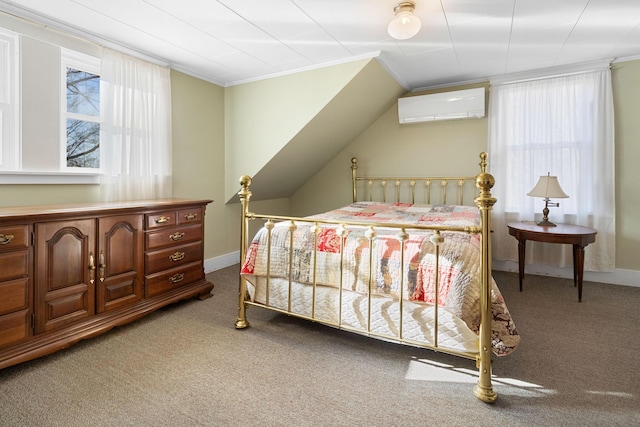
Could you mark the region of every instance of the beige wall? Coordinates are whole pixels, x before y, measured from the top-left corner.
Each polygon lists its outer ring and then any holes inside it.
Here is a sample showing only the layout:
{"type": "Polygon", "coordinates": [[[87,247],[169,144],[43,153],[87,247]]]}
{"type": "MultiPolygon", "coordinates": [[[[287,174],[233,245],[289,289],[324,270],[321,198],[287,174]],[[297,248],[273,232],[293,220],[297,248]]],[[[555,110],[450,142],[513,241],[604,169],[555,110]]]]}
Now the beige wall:
{"type": "Polygon", "coordinates": [[[224,195],[224,89],[220,87],[172,70],[171,74],[172,120],[172,141],[173,197],[211,199],[215,201],[208,205],[205,218],[205,259],[235,250],[227,244],[224,228],[219,226],[225,213],[224,203],[220,203],[224,195]]]}
{"type": "MultiPolygon", "coordinates": [[[[182,197],[214,200],[207,208],[205,220],[205,259],[214,262],[208,264],[209,268],[217,268],[227,265],[235,259],[226,257],[238,251],[240,239],[239,233],[240,213],[240,204],[224,204],[225,190],[225,99],[226,89],[173,70],[171,76],[172,87],[173,191],[174,197],[182,197]]],[[[252,203],[252,210],[285,215],[289,212],[289,199],[277,199],[252,203]]],[[[237,178],[233,184],[239,191],[239,182],[237,178]]]]}
{"type": "MultiPolygon", "coordinates": [[[[230,200],[237,191],[238,177],[245,174],[254,176],[292,140],[367,64],[371,60],[360,60],[330,67],[326,67],[234,86],[227,88],[225,93],[226,133],[226,200],[230,200]]],[[[289,159],[287,163],[292,164],[296,159],[289,159]]]]}
{"type": "MultiPolygon", "coordinates": [[[[354,156],[359,158],[360,174],[373,173],[377,175],[452,174],[473,173],[478,163],[478,153],[487,150],[487,118],[436,122],[399,126],[397,115],[397,104],[355,140],[291,197],[292,214],[305,215],[346,204],[351,200],[349,159],[354,156]]],[[[616,206],[611,208],[616,209],[616,269],[640,272],[640,187],[640,166],[640,121],[637,116],[640,109],[640,60],[616,63],[612,68],[612,75],[615,111],[616,149],[616,206]]],[[[463,89],[471,86],[463,86],[450,89],[463,89]]]]}
{"type": "MultiPolygon", "coordinates": [[[[348,146],[316,176],[291,197],[293,214],[304,215],[320,212],[325,208],[337,207],[351,202],[351,179],[350,160],[353,156],[358,158],[358,175],[396,176],[453,175],[476,175],[479,171],[479,153],[486,150],[487,118],[477,119],[433,122],[407,125],[400,125],[398,121],[397,103],[348,146]]],[[[482,87],[482,84],[460,88],[482,87]]]]}
{"type": "Polygon", "coordinates": [[[616,171],[615,175],[616,183],[616,246],[616,268],[640,271],[640,140],[640,60],[614,64],[612,71],[612,76],[614,96],[616,147],[616,171]]]}

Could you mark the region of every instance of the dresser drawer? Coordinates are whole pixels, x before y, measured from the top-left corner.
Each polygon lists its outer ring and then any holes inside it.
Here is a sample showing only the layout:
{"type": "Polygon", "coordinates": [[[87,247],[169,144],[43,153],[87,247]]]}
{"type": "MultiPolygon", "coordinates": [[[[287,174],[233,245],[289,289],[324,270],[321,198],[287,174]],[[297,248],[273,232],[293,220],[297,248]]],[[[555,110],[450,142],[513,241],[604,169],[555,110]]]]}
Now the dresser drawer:
{"type": "Polygon", "coordinates": [[[202,242],[199,242],[173,247],[167,249],[145,253],[145,268],[146,274],[150,274],[202,260],[202,242]]]}
{"type": "Polygon", "coordinates": [[[150,214],[145,215],[145,221],[147,229],[152,229],[162,227],[166,227],[173,226],[177,224],[176,213],[174,210],[165,212],[150,214]]]}
{"type": "Polygon", "coordinates": [[[202,222],[203,212],[201,208],[189,208],[191,209],[186,209],[178,211],[177,218],[178,224],[184,225],[185,224],[198,223],[202,222]]]}
{"type": "Polygon", "coordinates": [[[29,250],[23,250],[14,252],[0,253],[0,282],[4,282],[4,281],[28,276],[29,272],[29,250]]]}
{"type": "Polygon", "coordinates": [[[185,243],[202,240],[202,224],[195,224],[193,225],[176,227],[166,230],[159,230],[145,233],[145,244],[146,250],[152,250],[173,245],[179,245],[185,243]]]}
{"type": "Polygon", "coordinates": [[[0,316],[0,346],[18,341],[29,336],[30,323],[29,320],[29,310],[26,309],[21,311],[0,316]]]}
{"type": "Polygon", "coordinates": [[[29,247],[29,226],[25,225],[19,225],[17,226],[12,226],[0,227],[0,253],[14,250],[25,249],[29,247]]]}
{"type": "Polygon", "coordinates": [[[190,284],[193,282],[204,278],[204,272],[202,262],[196,262],[187,265],[151,275],[145,276],[146,286],[145,295],[147,298],[178,288],[184,284],[190,284]]]}
{"type": "Polygon", "coordinates": [[[18,279],[4,282],[0,282],[0,315],[1,315],[19,310],[28,308],[29,302],[29,278],[25,277],[18,279]]]}

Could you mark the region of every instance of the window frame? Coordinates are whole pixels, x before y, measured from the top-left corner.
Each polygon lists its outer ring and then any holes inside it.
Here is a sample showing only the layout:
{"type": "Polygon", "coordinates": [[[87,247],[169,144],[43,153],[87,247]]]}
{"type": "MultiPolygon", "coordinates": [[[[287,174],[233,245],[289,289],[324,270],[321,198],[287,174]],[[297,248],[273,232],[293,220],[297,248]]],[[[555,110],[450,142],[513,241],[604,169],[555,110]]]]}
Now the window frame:
{"type": "Polygon", "coordinates": [[[102,174],[101,166],[97,168],[81,167],[71,167],[67,165],[67,119],[76,119],[101,124],[101,116],[91,116],[68,112],[67,107],[67,68],[71,68],[100,76],[101,63],[101,59],[96,57],[68,49],[61,48],[60,55],[60,76],[61,80],[60,89],[61,93],[60,98],[60,159],[59,168],[60,172],[68,174],[102,174]]]}
{"type": "Polygon", "coordinates": [[[0,172],[13,172],[21,170],[21,151],[20,82],[20,34],[0,27],[0,46],[4,48],[4,64],[0,61],[1,70],[0,75],[4,74],[7,78],[0,82],[0,96],[0,172]],[[3,91],[5,95],[4,100],[2,95],[3,91]]]}
{"type": "MultiPolygon", "coordinates": [[[[96,185],[100,184],[101,171],[91,168],[63,168],[62,165],[66,166],[66,97],[66,62],[63,74],[55,79],[57,88],[52,89],[60,94],[58,103],[57,120],[59,124],[64,123],[59,129],[59,134],[52,143],[60,145],[54,148],[54,152],[61,153],[56,157],[61,157],[64,163],[60,164],[61,159],[52,159],[55,169],[24,169],[24,153],[22,105],[22,93],[21,88],[24,70],[22,34],[0,28],[0,36],[7,34],[14,36],[16,41],[12,55],[15,60],[11,68],[15,73],[15,78],[12,86],[15,90],[14,106],[16,113],[13,118],[15,137],[11,148],[14,161],[10,168],[0,165],[0,185],[46,185],[50,184],[59,185],[75,184],[96,185]]],[[[63,63],[63,51],[71,60],[75,59],[74,66],[80,66],[82,57],[92,59],[94,66],[91,71],[100,71],[95,65],[100,63],[100,58],[59,47],[57,69],[60,70],[63,63]]]]}

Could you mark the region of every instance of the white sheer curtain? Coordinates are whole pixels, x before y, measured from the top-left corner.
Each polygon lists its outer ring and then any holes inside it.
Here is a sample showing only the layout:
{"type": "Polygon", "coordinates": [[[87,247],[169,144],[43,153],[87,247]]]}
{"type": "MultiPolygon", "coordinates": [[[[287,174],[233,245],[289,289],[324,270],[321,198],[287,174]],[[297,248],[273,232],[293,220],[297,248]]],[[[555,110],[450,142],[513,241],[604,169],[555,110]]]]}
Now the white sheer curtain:
{"type": "Polygon", "coordinates": [[[108,49],[104,49],[101,74],[101,165],[102,169],[101,192],[103,201],[116,201],[171,197],[172,192],[171,185],[171,99],[169,70],[108,49]]]}
{"type": "MultiPolygon", "coordinates": [[[[560,207],[550,207],[549,219],[553,222],[576,224],[595,228],[598,232],[595,244],[589,245],[585,252],[585,269],[595,271],[607,271],[615,268],[615,191],[614,168],[614,129],[613,106],[610,71],[608,65],[599,70],[521,82],[492,85],[490,92],[489,119],[489,149],[490,171],[497,180],[493,192],[498,201],[494,207],[493,226],[493,250],[495,259],[517,261],[517,241],[507,233],[507,222],[541,220],[544,200],[526,195],[535,185],[539,177],[548,173],[558,176],[558,182],[570,198],[551,200],[560,203],[560,207]]],[[[528,242],[526,262],[562,267],[572,266],[572,253],[570,245],[553,245],[528,242]]]]}

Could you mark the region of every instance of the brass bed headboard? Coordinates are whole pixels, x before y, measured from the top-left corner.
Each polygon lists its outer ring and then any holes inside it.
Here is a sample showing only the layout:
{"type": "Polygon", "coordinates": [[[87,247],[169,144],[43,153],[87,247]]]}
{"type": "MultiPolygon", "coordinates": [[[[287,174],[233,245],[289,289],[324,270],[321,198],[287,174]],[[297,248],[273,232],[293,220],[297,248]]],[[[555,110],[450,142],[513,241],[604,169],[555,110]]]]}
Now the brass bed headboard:
{"type": "Polygon", "coordinates": [[[358,202],[358,182],[366,182],[367,201],[374,201],[374,193],[381,193],[381,202],[387,202],[387,189],[388,183],[392,183],[395,188],[395,202],[400,203],[402,190],[408,187],[410,203],[416,203],[416,189],[421,183],[425,192],[421,202],[427,204],[432,204],[432,187],[434,183],[439,183],[440,189],[440,195],[438,203],[443,204],[447,204],[447,188],[455,186],[456,198],[453,204],[464,205],[464,198],[465,188],[471,188],[475,189],[475,182],[476,176],[456,177],[366,177],[357,175],[358,161],[355,156],[351,160],[353,195],[353,202],[358,202]]]}

